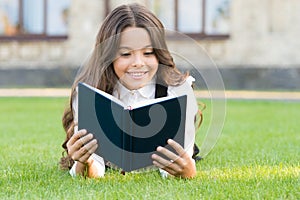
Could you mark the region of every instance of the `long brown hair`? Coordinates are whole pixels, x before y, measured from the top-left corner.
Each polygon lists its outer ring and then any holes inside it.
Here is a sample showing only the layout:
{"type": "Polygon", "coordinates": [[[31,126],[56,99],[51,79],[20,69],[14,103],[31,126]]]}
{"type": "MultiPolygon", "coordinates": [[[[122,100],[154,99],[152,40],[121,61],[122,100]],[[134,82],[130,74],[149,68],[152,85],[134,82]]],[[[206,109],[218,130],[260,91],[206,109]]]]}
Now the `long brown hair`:
{"type": "MultiPolygon", "coordinates": [[[[63,126],[66,132],[66,138],[62,146],[68,154],[66,144],[74,132],[74,119],[72,105],[73,100],[76,96],[76,87],[79,82],[84,82],[99,89],[111,94],[118,79],[114,72],[113,65],[112,63],[116,56],[116,50],[118,49],[120,41],[118,36],[126,27],[133,27],[144,28],[150,36],[155,55],[158,59],[159,65],[157,73],[157,81],[159,84],[170,85],[179,85],[185,80],[188,74],[182,74],[176,67],[172,57],[167,48],[165,37],[164,27],[158,18],[145,7],[135,3],[135,4],[122,5],[114,9],[105,19],[98,33],[94,49],[91,55],[85,64],[78,73],[72,86],[69,106],[66,108],[62,118],[63,126]]],[[[71,168],[74,162],[68,155],[62,156],[60,164],[62,169],[67,169],[71,168]]]]}

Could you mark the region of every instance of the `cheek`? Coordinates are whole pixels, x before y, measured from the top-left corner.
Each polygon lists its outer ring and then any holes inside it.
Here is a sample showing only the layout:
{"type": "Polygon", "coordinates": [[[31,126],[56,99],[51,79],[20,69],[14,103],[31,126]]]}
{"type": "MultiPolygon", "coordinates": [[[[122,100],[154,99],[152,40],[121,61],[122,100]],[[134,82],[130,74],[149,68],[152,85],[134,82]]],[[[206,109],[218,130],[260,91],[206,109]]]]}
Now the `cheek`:
{"type": "Polygon", "coordinates": [[[119,78],[123,76],[127,67],[126,67],[127,65],[121,60],[118,59],[113,62],[113,67],[115,72],[118,77],[119,78]]]}
{"type": "Polygon", "coordinates": [[[158,68],[158,64],[154,64],[151,66],[151,70],[152,74],[155,74],[157,72],[158,68]]]}
{"type": "Polygon", "coordinates": [[[155,57],[155,59],[151,59],[153,60],[149,63],[149,66],[151,66],[153,72],[156,72],[158,68],[159,63],[158,65],[158,61],[155,57]]]}

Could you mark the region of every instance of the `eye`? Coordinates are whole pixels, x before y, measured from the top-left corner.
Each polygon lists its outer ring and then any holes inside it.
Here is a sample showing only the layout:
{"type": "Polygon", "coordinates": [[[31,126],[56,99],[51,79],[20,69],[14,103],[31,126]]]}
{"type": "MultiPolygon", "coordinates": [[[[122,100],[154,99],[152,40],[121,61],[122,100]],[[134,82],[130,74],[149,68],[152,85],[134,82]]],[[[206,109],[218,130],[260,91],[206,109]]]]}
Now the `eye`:
{"type": "Polygon", "coordinates": [[[120,56],[125,57],[127,57],[131,55],[131,53],[129,52],[122,52],[121,51],[120,56]]]}
{"type": "Polygon", "coordinates": [[[145,54],[144,55],[148,56],[149,55],[154,55],[154,51],[147,51],[143,53],[145,54]]]}

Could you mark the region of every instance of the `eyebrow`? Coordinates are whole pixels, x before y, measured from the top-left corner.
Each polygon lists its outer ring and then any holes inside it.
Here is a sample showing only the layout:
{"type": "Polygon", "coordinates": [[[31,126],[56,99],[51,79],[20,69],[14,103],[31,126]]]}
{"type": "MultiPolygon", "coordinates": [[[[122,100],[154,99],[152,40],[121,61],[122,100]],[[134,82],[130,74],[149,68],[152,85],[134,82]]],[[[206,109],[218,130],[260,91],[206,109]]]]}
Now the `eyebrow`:
{"type": "MultiPolygon", "coordinates": [[[[141,49],[152,48],[154,47],[150,44],[148,45],[147,45],[141,48],[138,49],[141,49]]],[[[125,49],[134,50],[130,47],[124,46],[120,46],[119,49],[125,49]]]]}

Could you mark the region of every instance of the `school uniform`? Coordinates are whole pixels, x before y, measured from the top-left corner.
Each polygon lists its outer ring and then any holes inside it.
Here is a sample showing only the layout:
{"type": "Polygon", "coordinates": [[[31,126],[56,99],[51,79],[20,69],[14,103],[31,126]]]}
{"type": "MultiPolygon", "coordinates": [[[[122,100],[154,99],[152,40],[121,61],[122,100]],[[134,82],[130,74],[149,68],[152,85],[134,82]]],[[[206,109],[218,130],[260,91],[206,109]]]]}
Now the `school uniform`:
{"type": "MultiPolygon", "coordinates": [[[[185,139],[184,148],[188,155],[192,157],[194,149],[195,136],[195,132],[194,119],[198,111],[198,106],[191,84],[194,78],[190,77],[181,85],[177,86],[167,86],[166,91],[167,95],[163,94],[163,95],[157,93],[158,89],[154,78],[151,83],[137,90],[129,90],[125,87],[119,82],[117,82],[112,95],[122,101],[127,107],[135,103],[152,99],[156,98],[160,96],[166,96],[175,97],[183,95],[187,95],[187,109],[186,116],[185,139]]],[[[100,177],[104,176],[105,172],[105,163],[103,158],[96,154],[92,154],[90,158],[93,160],[93,170],[96,170],[96,174],[100,177]]],[[[76,123],[78,120],[78,97],[76,97],[72,104],[73,108],[74,120],[76,123]]],[[[76,176],[76,168],[77,162],[76,160],[70,171],[71,176],[76,176]]],[[[160,172],[163,177],[166,177],[168,173],[165,171],[160,169],[160,172]]],[[[74,131],[77,131],[78,127],[74,127],[74,131]]]]}

